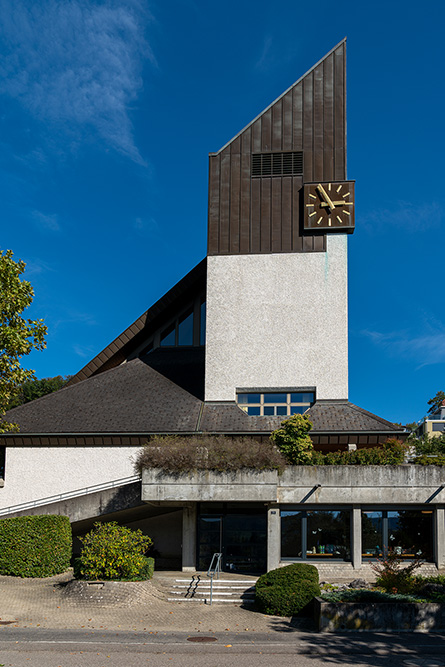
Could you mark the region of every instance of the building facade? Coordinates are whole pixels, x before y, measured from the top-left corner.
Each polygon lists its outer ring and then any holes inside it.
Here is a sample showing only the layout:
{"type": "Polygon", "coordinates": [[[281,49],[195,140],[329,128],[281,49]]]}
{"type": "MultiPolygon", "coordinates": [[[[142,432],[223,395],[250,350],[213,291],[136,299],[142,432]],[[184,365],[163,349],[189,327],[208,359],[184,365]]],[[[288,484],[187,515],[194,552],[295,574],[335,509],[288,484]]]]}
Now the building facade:
{"type": "Polygon", "coordinates": [[[288,416],[309,410],[314,426],[311,435],[316,449],[331,451],[377,446],[391,437],[405,437],[405,430],[348,402],[347,291],[347,243],[355,225],[354,182],[346,179],[346,42],[340,43],[218,152],[210,154],[208,240],[208,256],[73,377],[66,388],[8,412],[8,420],[19,423],[20,433],[3,434],[0,443],[0,517],[27,513],[58,512],[70,515],[75,535],[85,532],[97,518],[119,521],[144,530],[154,538],[159,566],[206,569],[212,553],[223,551],[226,569],[258,572],[294,560],[312,561],[321,569],[365,571],[368,563],[392,545],[406,558],[421,554],[434,567],[445,567],[444,496],[441,471],[402,466],[393,470],[306,468],[254,474],[245,471],[229,476],[199,473],[179,480],[145,469],[142,484],[134,471],[134,457],[150,436],[159,434],[249,436],[263,441],[288,416]]]}

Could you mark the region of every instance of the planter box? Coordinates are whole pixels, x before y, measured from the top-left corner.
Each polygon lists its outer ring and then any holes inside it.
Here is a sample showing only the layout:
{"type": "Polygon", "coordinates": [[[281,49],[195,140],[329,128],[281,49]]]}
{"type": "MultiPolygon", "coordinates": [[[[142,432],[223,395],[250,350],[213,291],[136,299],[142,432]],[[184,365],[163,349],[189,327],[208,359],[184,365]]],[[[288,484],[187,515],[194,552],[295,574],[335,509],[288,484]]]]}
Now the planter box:
{"type": "Polygon", "coordinates": [[[314,602],[315,608],[315,616],[320,632],[365,631],[378,632],[445,632],[445,605],[437,603],[426,603],[380,602],[376,603],[352,602],[328,602],[317,597],[314,602]]]}
{"type": "Polygon", "coordinates": [[[198,502],[215,501],[253,501],[274,502],[277,497],[278,475],[276,471],[245,471],[222,473],[211,471],[195,471],[190,473],[170,474],[158,469],[144,469],[142,476],[142,500],[146,502],[155,501],[194,501],[198,502]]]}

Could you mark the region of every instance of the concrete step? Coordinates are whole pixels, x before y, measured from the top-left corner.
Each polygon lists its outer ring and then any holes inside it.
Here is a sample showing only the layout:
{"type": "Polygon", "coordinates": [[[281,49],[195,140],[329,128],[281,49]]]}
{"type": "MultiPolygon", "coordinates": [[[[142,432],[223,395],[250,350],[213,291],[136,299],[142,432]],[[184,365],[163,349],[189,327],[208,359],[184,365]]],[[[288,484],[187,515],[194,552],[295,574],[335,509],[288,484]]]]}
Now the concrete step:
{"type": "MultiPolygon", "coordinates": [[[[253,603],[254,599],[256,579],[226,579],[213,580],[212,598],[212,602],[216,603],[229,602],[235,604],[253,603]]],[[[186,601],[205,602],[209,603],[210,599],[210,578],[195,575],[189,578],[177,578],[170,588],[168,593],[173,597],[168,597],[168,601],[186,601]]]]}

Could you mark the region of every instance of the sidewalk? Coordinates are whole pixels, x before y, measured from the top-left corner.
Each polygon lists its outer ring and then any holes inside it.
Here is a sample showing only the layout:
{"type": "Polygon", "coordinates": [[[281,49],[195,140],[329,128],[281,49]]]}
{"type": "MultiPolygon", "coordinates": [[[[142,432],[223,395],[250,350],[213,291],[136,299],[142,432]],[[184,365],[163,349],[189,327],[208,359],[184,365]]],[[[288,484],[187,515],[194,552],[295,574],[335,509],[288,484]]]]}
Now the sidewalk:
{"type": "Polygon", "coordinates": [[[163,631],[204,632],[250,632],[271,633],[279,629],[290,628],[290,619],[267,616],[232,604],[218,605],[185,602],[167,602],[160,591],[161,583],[174,576],[183,577],[182,573],[157,573],[151,582],[138,582],[136,598],[129,602],[109,601],[103,603],[93,602],[66,594],[66,583],[72,579],[72,574],[68,573],[45,579],[23,579],[0,575],[0,631],[8,627],[60,629],[72,628],[157,632],[163,631]]]}

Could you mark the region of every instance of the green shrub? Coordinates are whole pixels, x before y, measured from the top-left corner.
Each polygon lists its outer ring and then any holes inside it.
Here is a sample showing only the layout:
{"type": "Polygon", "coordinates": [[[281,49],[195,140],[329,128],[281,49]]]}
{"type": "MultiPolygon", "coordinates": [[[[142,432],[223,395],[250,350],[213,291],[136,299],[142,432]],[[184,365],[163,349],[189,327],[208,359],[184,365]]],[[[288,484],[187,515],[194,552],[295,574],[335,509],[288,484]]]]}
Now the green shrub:
{"type": "Polygon", "coordinates": [[[80,557],[80,566],[77,570],[83,578],[94,580],[98,579],[139,580],[148,578],[154,567],[154,560],[143,556],[152,543],[151,539],[139,530],[134,530],[121,526],[117,522],[101,523],[97,522],[89,533],[79,539],[83,545],[80,557]]]}
{"type": "Polygon", "coordinates": [[[282,616],[293,616],[303,609],[312,599],[320,593],[318,571],[313,565],[298,563],[273,570],[261,576],[256,583],[255,594],[255,600],[258,610],[266,614],[282,616]]]}
{"type": "Polygon", "coordinates": [[[71,528],[69,518],[65,516],[55,515],[25,516],[0,520],[0,574],[24,577],[47,577],[63,572],[69,567],[72,547],[71,528]]]}
{"type": "Polygon", "coordinates": [[[418,465],[424,465],[422,466],[430,465],[445,466],[445,455],[423,455],[415,458],[413,462],[418,465]]]}
{"type": "Polygon", "coordinates": [[[349,589],[345,590],[329,591],[322,592],[320,596],[323,600],[331,602],[361,602],[365,603],[380,602],[418,602],[422,600],[419,597],[415,595],[385,592],[376,590],[362,589],[349,589]]]}
{"type": "Polygon", "coordinates": [[[312,464],[312,457],[314,449],[309,433],[312,428],[312,423],[308,415],[295,414],[283,421],[281,427],[271,434],[271,439],[288,462],[293,465],[303,465],[312,464]]]}
{"type": "Polygon", "coordinates": [[[376,586],[383,588],[386,592],[393,593],[409,594],[415,592],[416,580],[412,573],[421,566],[422,560],[417,558],[408,563],[401,558],[395,551],[391,549],[385,558],[377,561],[377,563],[371,564],[371,567],[377,575],[376,586]]]}
{"type": "Polygon", "coordinates": [[[312,457],[312,465],[398,465],[403,463],[405,459],[405,454],[407,450],[407,446],[396,438],[391,438],[381,447],[364,448],[359,450],[330,452],[325,454],[320,452],[313,452],[312,457]]]}

